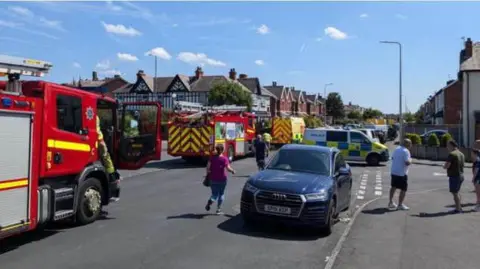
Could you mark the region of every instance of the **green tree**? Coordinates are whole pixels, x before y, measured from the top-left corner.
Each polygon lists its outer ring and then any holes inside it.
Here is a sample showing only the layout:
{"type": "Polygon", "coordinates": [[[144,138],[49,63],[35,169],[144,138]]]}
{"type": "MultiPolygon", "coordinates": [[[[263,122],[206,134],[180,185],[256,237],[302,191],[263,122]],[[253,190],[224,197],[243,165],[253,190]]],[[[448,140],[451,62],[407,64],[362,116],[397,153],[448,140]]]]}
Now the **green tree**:
{"type": "Polygon", "coordinates": [[[432,133],[428,138],[428,146],[434,147],[438,147],[440,144],[440,143],[439,139],[435,133],[432,133]]]}
{"type": "Polygon", "coordinates": [[[412,123],[416,121],[416,119],[415,115],[409,112],[405,112],[407,113],[404,113],[403,118],[405,122],[412,123]]]}
{"type": "Polygon", "coordinates": [[[376,109],[368,108],[363,112],[363,118],[364,120],[369,119],[377,118],[383,116],[383,114],[380,110],[376,109]]]}
{"type": "Polygon", "coordinates": [[[451,135],[449,133],[445,133],[445,134],[441,136],[441,139],[440,143],[441,147],[446,147],[448,142],[449,141],[453,139],[451,135]]]}
{"type": "Polygon", "coordinates": [[[208,105],[215,105],[219,106],[224,105],[231,105],[246,106],[249,112],[251,110],[253,101],[251,93],[244,90],[239,84],[232,82],[223,82],[214,84],[208,95],[208,105]]]}
{"type": "Polygon", "coordinates": [[[424,121],[424,113],[422,111],[418,111],[414,114],[415,122],[415,123],[420,124],[422,124],[424,121]]]}
{"type": "Polygon", "coordinates": [[[331,116],[335,119],[341,119],[345,117],[344,105],[340,94],[335,92],[331,92],[328,96],[326,102],[327,116],[331,116]]]}
{"type": "Polygon", "coordinates": [[[354,120],[358,120],[362,118],[362,114],[358,111],[352,111],[347,114],[347,118],[354,120]]]}
{"type": "Polygon", "coordinates": [[[321,127],[323,124],[321,120],[317,117],[313,116],[308,116],[304,117],[306,128],[314,128],[321,127]]]}

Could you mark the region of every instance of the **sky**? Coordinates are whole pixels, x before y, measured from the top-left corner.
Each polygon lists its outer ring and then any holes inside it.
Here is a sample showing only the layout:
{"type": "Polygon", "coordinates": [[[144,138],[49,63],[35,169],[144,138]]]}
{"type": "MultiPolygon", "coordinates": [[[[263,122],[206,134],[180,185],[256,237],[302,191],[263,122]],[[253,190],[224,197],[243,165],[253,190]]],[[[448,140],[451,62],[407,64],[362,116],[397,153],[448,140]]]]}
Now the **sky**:
{"type": "Polygon", "coordinates": [[[323,93],[325,84],[334,83],[326,89],[340,93],[344,102],[379,109],[385,113],[397,113],[399,108],[399,78],[398,49],[395,45],[379,44],[380,40],[400,41],[403,45],[403,91],[407,109],[414,113],[427,97],[444,86],[447,80],[456,78],[459,66],[459,53],[463,46],[462,37],[471,37],[474,42],[480,38],[480,29],[475,18],[480,8],[480,2],[440,2],[434,3],[404,2],[167,2],[0,2],[0,30],[1,54],[39,59],[53,63],[53,67],[46,80],[62,83],[69,82],[74,78],[91,78],[92,71],[97,71],[102,78],[120,74],[128,81],[134,82],[137,71],[142,70],[153,77],[156,54],[158,61],[158,76],[172,76],[176,74],[193,75],[196,66],[202,66],[205,75],[227,75],[231,68],[250,77],[258,77],[263,85],[271,85],[272,81],[311,93],[323,93]]]}

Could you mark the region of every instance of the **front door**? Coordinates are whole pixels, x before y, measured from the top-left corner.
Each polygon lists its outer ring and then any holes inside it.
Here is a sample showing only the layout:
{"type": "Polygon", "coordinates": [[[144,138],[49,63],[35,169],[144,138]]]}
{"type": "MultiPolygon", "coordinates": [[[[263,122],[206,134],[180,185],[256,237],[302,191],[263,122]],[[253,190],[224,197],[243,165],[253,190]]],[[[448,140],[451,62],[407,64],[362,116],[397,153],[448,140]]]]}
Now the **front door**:
{"type": "Polygon", "coordinates": [[[154,102],[141,102],[139,103],[125,103],[120,107],[119,138],[117,142],[117,148],[116,163],[118,168],[123,169],[133,170],[141,168],[149,161],[161,159],[162,146],[161,131],[161,104],[154,102]]]}

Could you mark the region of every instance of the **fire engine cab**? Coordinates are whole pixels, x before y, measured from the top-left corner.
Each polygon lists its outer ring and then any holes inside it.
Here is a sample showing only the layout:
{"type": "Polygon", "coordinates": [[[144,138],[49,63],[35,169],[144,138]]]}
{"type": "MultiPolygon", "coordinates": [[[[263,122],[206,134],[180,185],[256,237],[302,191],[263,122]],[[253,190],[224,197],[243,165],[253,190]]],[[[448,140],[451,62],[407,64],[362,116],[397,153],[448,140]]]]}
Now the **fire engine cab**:
{"type": "Polygon", "coordinates": [[[21,75],[40,77],[49,72],[52,66],[49,62],[0,55],[0,74],[7,77],[8,81],[0,81],[0,238],[30,230],[47,223],[66,219],[70,219],[79,224],[87,224],[96,220],[100,214],[102,207],[108,205],[112,197],[118,197],[120,189],[119,180],[108,175],[99,158],[98,149],[98,136],[96,121],[98,114],[103,124],[101,130],[116,169],[138,169],[149,161],[161,158],[161,106],[157,103],[127,103],[120,105],[113,99],[86,91],[43,81],[19,81],[21,75]]]}
{"type": "Polygon", "coordinates": [[[225,148],[225,155],[231,162],[237,157],[249,155],[253,154],[253,142],[255,138],[255,115],[246,111],[246,107],[238,106],[212,106],[200,108],[198,112],[193,112],[173,113],[168,124],[168,154],[176,157],[180,157],[189,162],[194,162],[200,160],[205,160],[212,152],[216,144],[224,144],[225,148]]]}

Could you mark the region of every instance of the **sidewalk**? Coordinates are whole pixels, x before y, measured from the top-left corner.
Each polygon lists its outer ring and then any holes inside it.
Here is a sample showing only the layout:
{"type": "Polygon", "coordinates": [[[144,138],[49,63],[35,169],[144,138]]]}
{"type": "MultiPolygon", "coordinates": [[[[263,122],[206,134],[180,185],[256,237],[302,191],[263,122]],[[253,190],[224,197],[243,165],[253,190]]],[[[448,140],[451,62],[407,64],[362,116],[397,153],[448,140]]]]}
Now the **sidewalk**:
{"type": "MultiPolygon", "coordinates": [[[[480,256],[477,252],[480,248],[480,213],[470,211],[474,206],[464,206],[465,214],[448,214],[453,199],[446,189],[434,192],[418,194],[407,194],[406,203],[411,207],[410,211],[390,211],[385,209],[387,199],[381,199],[367,206],[358,217],[353,225],[351,232],[344,244],[334,265],[334,269],[358,269],[362,268],[377,269],[397,268],[404,269],[460,269],[480,269],[480,256]]],[[[475,201],[475,194],[470,192],[472,187],[466,184],[462,194],[464,203],[470,203],[475,201]]]]}

